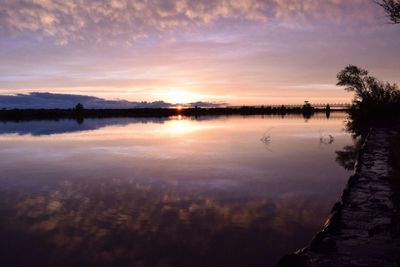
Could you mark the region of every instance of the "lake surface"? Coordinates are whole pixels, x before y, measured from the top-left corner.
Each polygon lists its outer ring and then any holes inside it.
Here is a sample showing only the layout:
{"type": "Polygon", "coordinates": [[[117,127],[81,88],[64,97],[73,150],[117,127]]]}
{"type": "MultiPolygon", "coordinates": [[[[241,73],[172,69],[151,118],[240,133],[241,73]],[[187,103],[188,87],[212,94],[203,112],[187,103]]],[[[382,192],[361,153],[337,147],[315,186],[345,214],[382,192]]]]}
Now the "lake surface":
{"type": "Polygon", "coordinates": [[[88,119],[78,122],[74,120],[17,122],[0,123],[0,266],[274,266],[282,255],[303,247],[322,226],[334,203],[339,199],[350,173],[336,163],[336,151],[354,143],[349,134],[344,131],[345,114],[333,112],[328,120],[323,113],[307,120],[300,116],[240,116],[191,118],[177,117],[165,119],[88,119]]]}

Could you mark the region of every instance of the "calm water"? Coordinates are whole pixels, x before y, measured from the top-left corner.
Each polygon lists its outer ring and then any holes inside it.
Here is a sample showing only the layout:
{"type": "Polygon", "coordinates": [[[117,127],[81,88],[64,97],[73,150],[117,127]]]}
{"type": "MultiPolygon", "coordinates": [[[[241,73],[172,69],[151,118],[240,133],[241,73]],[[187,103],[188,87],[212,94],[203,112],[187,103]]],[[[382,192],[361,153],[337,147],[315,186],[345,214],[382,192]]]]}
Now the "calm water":
{"type": "Polygon", "coordinates": [[[0,123],[0,266],[274,266],[281,255],[303,247],[321,227],[332,206],[339,198],[350,173],[335,163],[336,151],[353,143],[351,137],[343,130],[345,114],[334,113],[329,120],[322,115],[306,120],[300,116],[208,117],[196,119],[181,118],[159,119],[112,119],[76,121],[39,121],[15,123],[0,123]]]}

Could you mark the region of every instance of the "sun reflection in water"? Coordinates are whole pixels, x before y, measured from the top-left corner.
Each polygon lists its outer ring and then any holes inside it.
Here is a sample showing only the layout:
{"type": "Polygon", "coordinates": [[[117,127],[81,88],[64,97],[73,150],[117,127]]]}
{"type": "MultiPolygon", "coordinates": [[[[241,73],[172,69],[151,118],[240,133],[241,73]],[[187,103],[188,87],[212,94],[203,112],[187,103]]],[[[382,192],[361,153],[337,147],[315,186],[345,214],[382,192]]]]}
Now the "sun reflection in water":
{"type": "Polygon", "coordinates": [[[168,122],[163,129],[166,132],[171,135],[181,135],[201,130],[205,128],[209,128],[205,125],[202,125],[198,123],[193,123],[193,121],[186,119],[185,119],[180,115],[175,118],[177,119],[168,122]]]}

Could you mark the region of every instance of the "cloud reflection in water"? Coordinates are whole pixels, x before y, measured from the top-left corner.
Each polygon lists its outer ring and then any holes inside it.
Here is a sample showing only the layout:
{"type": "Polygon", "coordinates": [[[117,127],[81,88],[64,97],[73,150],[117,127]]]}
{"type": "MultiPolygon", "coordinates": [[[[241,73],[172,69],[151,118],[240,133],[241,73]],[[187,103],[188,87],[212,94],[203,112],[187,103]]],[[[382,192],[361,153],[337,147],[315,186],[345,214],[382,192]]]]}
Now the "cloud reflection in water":
{"type": "Polygon", "coordinates": [[[62,121],[48,124],[59,124],[56,128],[61,134],[39,134],[45,122],[17,123],[2,131],[0,149],[0,253],[4,265],[28,265],[33,262],[43,266],[256,266],[273,265],[282,254],[302,247],[321,226],[333,203],[338,199],[349,173],[335,164],[335,151],[350,143],[350,137],[342,131],[342,117],[312,118],[306,122],[300,117],[247,117],[233,116],[202,120],[179,119],[166,120],[161,123],[111,120],[83,121],[84,131],[79,131],[62,121]],[[335,136],[335,142],[325,146],[320,145],[320,130],[335,136]],[[271,153],[259,139],[271,127],[271,153]]]}

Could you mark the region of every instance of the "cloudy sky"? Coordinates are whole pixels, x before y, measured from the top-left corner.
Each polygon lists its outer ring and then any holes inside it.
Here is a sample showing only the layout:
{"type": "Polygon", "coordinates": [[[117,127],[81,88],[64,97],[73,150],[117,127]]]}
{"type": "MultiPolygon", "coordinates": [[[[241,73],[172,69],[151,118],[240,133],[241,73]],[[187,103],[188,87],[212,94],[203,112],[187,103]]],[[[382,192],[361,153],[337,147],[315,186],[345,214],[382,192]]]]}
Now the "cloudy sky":
{"type": "Polygon", "coordinates": [[[132,101],[148,101],[163,100],[171,103],[202,101],[225,102],[233,104],[249,104],[302,103],[304,99],[316,102],[349,102],[352,96],[335,86],[335,74],[348,64],[355,64],[368,69],[379,78],[393,82],[400,82],[400,26],[387,24],[383,10],[371,0],[152,0],[0,0],[0,95],[34,92],[44,92],[89,95],[109,99],[124,99],[132,101]]]}

